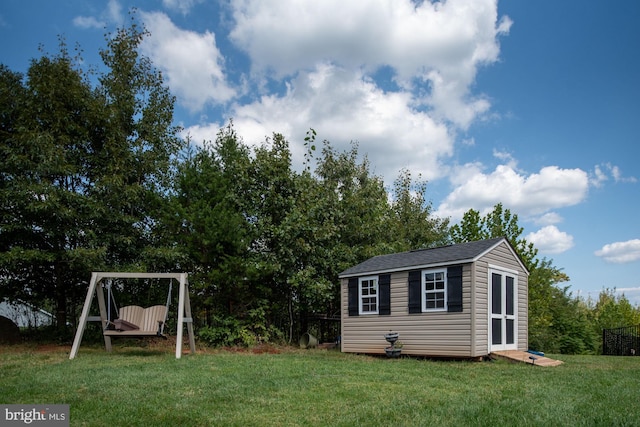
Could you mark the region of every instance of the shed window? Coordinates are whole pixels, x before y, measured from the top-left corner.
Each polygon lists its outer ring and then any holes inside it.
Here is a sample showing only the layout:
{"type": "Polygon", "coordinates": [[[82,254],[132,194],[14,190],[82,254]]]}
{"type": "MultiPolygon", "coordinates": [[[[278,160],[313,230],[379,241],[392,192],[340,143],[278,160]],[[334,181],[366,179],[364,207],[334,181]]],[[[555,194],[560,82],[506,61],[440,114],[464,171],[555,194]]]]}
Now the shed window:
{"type": "Polygon", "coordinates": [[[378,314],[378,277],[364,277],[359,279],[360,314],[378,314]]]}
{"type": "Polygon", "coordinates": [[[422,276],[423,311],[439,311],[447,309],[447,278],[446,269],[439,270],[424,270],[422,276]]]}
{"type": "Polygon", "coordinates": [[[348,316],[354,316],[374,314],[383,315],[391,315],[391,309],[390,292],[391,276],[388,274],[383,274],[379,276],[372,276],[359,278],[355,277],[349,278],[348,283],[348,316]]]}
{"type": "Polygon", "coordinates": [[[408,314],[414,314],[437,311],[458,312],[463,312],[463,269],[461,265],[444,268],[425,270],[413,270],[408,272],[408,314]]]}

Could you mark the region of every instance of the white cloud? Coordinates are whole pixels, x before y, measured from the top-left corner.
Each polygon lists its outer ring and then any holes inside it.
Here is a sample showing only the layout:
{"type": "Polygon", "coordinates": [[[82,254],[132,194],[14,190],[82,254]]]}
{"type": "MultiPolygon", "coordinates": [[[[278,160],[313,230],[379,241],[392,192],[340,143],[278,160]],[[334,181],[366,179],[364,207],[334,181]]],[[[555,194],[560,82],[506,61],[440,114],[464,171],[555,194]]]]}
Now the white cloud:
{"type": "Polygon", "coordinates": [[[483,164],[479,162],[474,162],[470,163],[466,163],[462,165],[455,165],[451,167],[448,172],[448,177],[451,183],[455,187],[462,186],[464,185],[478,175],[481,174],[484,168],[483,164]]]}
{"type": "Polygon", "coordinates": [[[506,165],[499,165],[493,172],[486,174],[476,168],[476,173],[467,177],[466,181],[461,183],[458,178],[452,179],[452,183],[457,186],[446,198],[438,208],[436,214],[441,217],[451,217],[454,221],[461,218],[464,213],[471,208],[482,211],[492,208],[496,203],[502,203],[506,207],[521,215],[528,216],[540,215],[552,209],[574,205],[583,201],[586,197],[588,189],[588,174],[580,169],[562,169],[556,166],[543,167],[540,172],[526,176],[506,165]]]}
{"type": "Polygon", "coordinates": [[[177,28],[164,13],[154,12],[150,13],[141,12],[142,18],[151,34],[144,42],[141,47],[144,53],[150,57],[155,65],[162,70],[172,91],[183,104],[193,111],[199,110],[209,103],[223,103],[228,101],[236,95],[236,91],[228,84],[224,72],[224,60],[217,47],[214,33],[208,32],[202,34],[177,28]]]}
{"type": "Polygon", "coordinates": [[[549,212],[539,217],[534,219],[534,222],[539,225],[551,225],[559,223],[563,221],[563,219],[560,215],[555,212],[549,212]]]}
{"type": "Polygon", "coordinates": [[[74,18],[73,21],[74,26],[84,29],[104,29],[109,24],[114,24],[118,26],[121,26],[123,22],[122,8],[118,0],[109,0],[105,10],[101,13],[99,18],[92,16],[79,16],[74,18]]]}
{"type": "Polygon", "coordinates": [[[499,151],[495,149],[493,151],[493,156],[498,159],[504,162],[508,166],[515,169],[517,166],[517,162],[514,158],[511,153],[504,151],[499,151]]]}
{"type": "Polygon", "coordinates": [[[618,264],[634,262],[640,260],[640,239],[634,239],[622,242],[616,242],[604,245],[601,249],[596,251],[595,255],[604,259],[605,261],[618,264]]]}
{"type": "Polygon", "coordinates": [[[96,28],[98,29],[105,28],[106,24],[105,22],[101,21],[94,17],[77,16],[73,20],[73,24],[77,27],[84,29],[96,28]]]}
{"type": "Polygon", "coordinates": [[[188,136],[191,140],[191,143],[196,144],[194,145],[202,146],[205,141],[215,141],[217,135],[222,125],[218,123],[209,123],[205,125],[194,125],[184,129],[181,136],[186,139],[188,136]]]}
{"type": "Polygon", "coordinates": [[[393,180],[401,168],[405,167],[426,179],[432,179],[444,173],[439,161],[444,157],[450,156],[453,150],[453,140],[446,126],[435,121],[425,113],[410,109],[411,94],[403,91],[393,92],[383,92],[375,83],[360,72],[355,72],[328,64],[320,64],[312,72],[302,72],[288,84],[285,95],[266,95],[251,104],[233,106],[232,117],[246,143],[260,143],[275,130],[289,138],[294,159],[302,159],[302,148],[294,141],[302,141],[307,130],[312,127],[317,131],[319,140],[328,139],[337,149],[347,149],[350,140],[359,141],[359,152],[368,156],[377,173],[389,181],[393,180]]]}
{"type": "Polygon", "coordinates": [[[104,13],[109,21],[118,25],[121,26],[124,20],[122,12],[122,8],[118,0],[109,0],[106,11],[104,13]]]}
{"type": "Polygon", "coordinates": [[[627,177],[623,176],[621,171],[619,167],[608,164],[607,166],[609,166],[611,170],[612,175],[616,183],[617,182],[633,183],[637,182],[637,178],[633,177],[634,176],[627,177]]]}
{"type": "MultiPolygon", "coordinates": [[[[497,61],[499,52],[498,35],[508,33],[512,21],[505,17],[499,20],[496,0],[456,0],[416,3],[409,0],[382,0],[367,3],[332,0],[317,2],[238,0],[229,4],[233,20],[229,39],[249,55],[252,71],[248,82],[240,78],[251,90],[242,89],[242,94],[254,94],[248,102],[228,82],[224,67],[224,59],[217,47],[214,33],[195,33],[179,29],[163,13],[142,13],[143,18],[152,35],[144,45],[145,52],[163,72],[179,103],[196,112],[210,102],[223,105],[247,144],[259,144],[276,130],[289,139],[294,161],[302,159],[302,139],[311,126],[340,151],[352,140],[358,141],[360,153],[368,156],[376,172],[390,182],[403,167],[428,180],[448,174],[442,162],[452,155],[457,128],[467,128],[473,120],[489,111],[490,103],[483,95],[471,93],[478,67],[497,61]],[[391,89],[379,85],[372,77],[381,67],[388,68],[396,85],[391,89]],[[272,83],[285,88],[278,93],[268,91],[272,83]]],[[[202,124],[187,130],[196,142],[216,136],[211,127],[219,124],[202,124]]],[[[175,10],[192,5],[190,1],[165,0],[165,6],[175,10]]]]}
{"type": "Polygon", "coordinates": [[[339,0],[326,0],[318,2],[244,0],[231,3],[235,25],[230,34],[230,39],[250,56],[255,73],[270,72],[277,78],[294,75],[300,70],[310,70],[320,63],[329,62],[349,70],[360,70],[368,74],[383,66],[389,66],[395,73],[395,80],[404,88],[420,88],[422,95],[412,100],[417,105],[433,109],[434,117],[445,118],[461,128],[466,128],[478,115],[486,112],[491,104],[481,95],[471,95],[470,90],[479,67],[497,61],[499,52],[498,36],[508,33],[512,21],[505,17],[498,21],[496,0],[450,0],[446,2],[423,2],[417,5],[409,0],[380,0],[376,2],[346,2],[339,0]]]}
{"type": "Polygon", "coordinates": [[[564,252],[568,250],[574,246],[573,237],[565,232],[560,231],[555,225],[548,225],[537,231],[528,234],[525,238],[527,241],[533,243],[538,250],[543,254],[556,254],[564,252]]]}
{"type": "Polygon", "coordinates": [[[606,174],[599,165],[596,165],[594,169],[593,175],[594,176],[590,178],[590,182],[593,186],[598,188],[602,187],[603,183],[608,180],[608,176],[606,174]]]}
{"type": "Polygon", "coordinates": [[[171,10],[175,10],[180,12],[184,15],[188,14],[193,6],[204,1],[205,0],[162,0],[163,6],[171,10]]]}
{"type": "Polygon", "coordinates": [[[591,184],[595,187],[600,188],[611,176],[615,183],[635,183],[638,181],[636,177],[630,176],[623,176],[622,172],[619,167],[610,163],[606,163],[604,164],[595,166],[594,169],[593,175],[590,180],[591,184]]]}

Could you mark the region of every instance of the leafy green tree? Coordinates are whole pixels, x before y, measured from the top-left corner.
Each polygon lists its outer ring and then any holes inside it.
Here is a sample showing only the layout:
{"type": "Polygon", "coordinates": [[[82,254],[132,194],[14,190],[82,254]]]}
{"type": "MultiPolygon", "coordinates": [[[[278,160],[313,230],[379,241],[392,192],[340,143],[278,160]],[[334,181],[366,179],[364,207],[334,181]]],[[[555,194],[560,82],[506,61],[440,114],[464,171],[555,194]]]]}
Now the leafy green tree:
{"type": "Polygon", "coordinates": [[[432,204],[427,198],[427,183],[423,181],[414,182],[409,170],[403,169],[394,183],[394,189],[387,229],[391,235],[388,238],[390,242],[394,242],[394,248],[395,252],[445,245],[449,239],[449,233],[448,220],[432,216],[432,204]]]}
{"type": "Polygon", "coordinates": [[[593,314],[597,333],[601,333],[602,329],[632,326],[640,324],[640,308],[632,306],[624,294],[618,295],[614,289],[605,288],[599,294],[598,299],[593,306],[593,314]]]}
{"type": "Polygon", "coordinates": [[[251,166],[248,149],[241,144],[233,128],[230,126],[220,131],[214,143],[207,143],[185,158],[179,168],[173,201],[175,212],[166,224],[186,259],[184,268],[193,272],[192,282],[195,289],[199,289],[206,309],[227,316],[232,316],[242,312],[246,299],[244,289],[247,275],[245,259],[253,237],[250,223],[246,220],[243,196],[248,192],[248,178],[251,166]]]}
{"type": "Polygon", "coordinates": [[[452,226],[450,230],[451,238],[455,243],[461,243],[482,240],[487,238],[488,233],[483,227],[483,219],[480,215],[479,211],[470,208],[468,211],[464,213],[461,222],[452,226]]]}
{"type": "MultiPolygon", "coordinates": [[[[359,161],[358,144],[353,144],[350,150],[340,152],[335,150],[328,141],[324,140],[314,173],[307,167],[302,173],[294,177],[293,201],[286,222],[287,247],[293,249],[292,257],[296,261],[287,268],[291,274],[287,275],[294,302],[293,311],[298,313],[300,329],[303,333],[306,328],[305,318],[322,315],[334,317],[339,315],[339,286],[336,278],[339,272],[372,256],[396,251],[431,246],[447,241],[448,232],[447,223],[432,217],[430,204],[426,198],[426,183],[412,183],[411,174],[405,171],[397,181],[392,203],[381,178],[372,174],[366,157],[359,161]]],[[[315,132],[312,128],[305,141],[307,146],[306,165],[310,165],[315,149],[315,132]]]]}
{"type": "Polygon", "coordinates": [[[266,330],[273,324],[282,330],[287,329],[291,331],[296,311],[294,305],[302,303],[295,293],[291,278],[302,267],[306,246],[311,244],[302,238],[306,224],[306,219],[295,212],[295,204],[298,193],[295,182],[296,176],[291,167],[291,154],[288,141],[280,134],[276,134],[254,150],[255,157],[253,162],[251,192],[250,197],[255,215],[256,236],[252,246],[254,262],[259,271],[256,280],[252,285],[255,292],[255,298],[251,307],[255,326],[262,322],[266,330]]]}
{"type": "Polygon", "coordinates": [[[538,349],[554,353],[566,353],[570,354],[593,353],[597,349],[598,335],[593,334],[589,308],[580,300],[573,297],[569,291],[569,287],[558,287],[560,283],[568,281],[568,276],[546,259],[542,259],[531,272],[529,278],[529,344],[531,348],[538,349]]]}
{"type": "Polygon", "coordinates": [[[17,87],[15,79],[9,79],[13,85],[7,95],[14,98],[16,109],[9,118],[14,123],[3,123],[3,128],[10,128],[3,136],[2,153],[2,218],[0,263],[8,297],[24,299],[42,307],[45,298],[55,305],[58,323],[64,325],[66,320],[68,295],[79,290],[77,270],[87,270],[92,262],[101,257],[101,250],[93,246],[94,206],[86,195],[91,190],[86,179],[91,137],[90,132],[96,110],[96,96],[81,75],[72,68],[72,61],[63,45],[58,57],[45,57],[31,62],[23,89],[17,87]]]}
{"type": "Polygon", "coordinates": [[[354,143],[349,151],[337,152],[326,140],[315,173],[323,189],[323,193],[326,198],[327,208],[331,209],[338,239],[335,250],[339,254],[337,268],[343,270],[372,256],[390,251],[387,240],[388,235],[385,222],[389,207],[387,194],[382,178],[374,175],[370,171],[370,163],[366,157],[358,163],[358,146],[354,143]]]}
{"type": "Polygon", "coordinates": [[[92,87],[90,78],[75,65],[62,40],[58,54],[33,60],[25,78],[2,67],[0,74],[2,95],[1,154],[4,159],[0,167],[0,266],[3,294],[8,297],[25,299],[39,306],[51,304],[55,309],[58,326],[63,327],[82,300],[91,271],[107,268],[119,269],[129,265],[139,269],[143,265],[170,168],[171,159],[182,146],[176,128],[171,126],[174,101],[163,84],[160,74],[154,70],[148,60],[139,56],[137,49],[144,35],[134,25],[107,38],[108,48],[101,53],[109,72],[98,76],[99,85],[92,87]]]}
{"type": "Polygon", "coordinates": [[[581,300],[572,297],[568,290],[568,287],[554,287],[552,290],[552,297],[550,307],[553,321],[550,328],[545,329],[550,336],[544,343],[546,351],[554,353],[573,354],[592,354],[597,350],[599,339],[599,335],[593,333],[588,308],[581,300]]]}
{"type": "Polygon", "coordinates": [[[601,338],[604,329],[616,328],[640,325],[640,307],[633,307],[624,294],[618,295],[614,289],[605,288],[600,291],[597,301],[587,301],[590,311],[590,317],[594,336],[598,337],[597,346],[598,351],[602,352],[602,345],[601,338]]]}
{"type": "Polygon", "coordinates": [[[557,285],[570,279],[560,268],[555,267],[551,260],[537,258],[537,249],[522,236],[523,228],[518,225],[518,216],[503,208],[502,204],[497,204],[492,211],[482,218],[478,211],[471,209],[465,213],[461,222],[451,227],[451,238],[455,243],[499,237],[506,237],[512,245],[529,270],[529,344],[531,348],[551,352],[576,353],[595,352],[596,340],[592,331],[588,308],[577,299],[573,298],[567,287],[561,288],[557,285]]]}
{"type": "Polygon", "coordinates": [[[23,75],[12,71],[4,65],[0,65],[0,159],[0,225],[0,301],[6,298],[29,300],[31,296],[24,292],[17,280],[10,280],[12,276],[24,279],[31,270],[31,263],[24,258],[35,257],[36,253],[25,247],[34,245],[30,242],[35,238],[28,228],[24,234],[24,227],[18,221],[29,200],[29,190],[25,184],[26,178],[21,175],[25,166],[33,168],[37,163],[29,159],[36,155],[29,145],[24,146],[18,141],[17,134],[22,125],[24,111],[28,100],[27,89],[23,84],[23,75]]]}
{"type": "Polygon", "coordinates": [[[509,209],[505,209],[500,202],[494,206],[493,210],[482,218],[477,210],[471,209],[464,214],[461,222],[452,226],[450,230],[452,240],[457,243],[501,237],[507,238],[519,255],[525,264],[530,269],[535,268],[536,262],[537,250],[532,243],[528,242],[522,236],[523,228],[518,225],[518,218],[517,214],[512,214],[509,209]]]}
{"type": "Polygon", "coordinates": [[[93,184],[91,194],[102,210],[103,218],[98,228],[110,259],[106,260],[111,267],[123,268],[129,265],[150,265],[159,268],[172,264],[172,256],[162,252],[165,248],[151,245],[154,230],[165,203],[167,190],[174,178],[176,157],[185,144],[178,134],[180,128],[172,124],[175,99],[164,84],[162,76],[153,66],[148,58],[140,55],[138,51],[139,45],[148,34],[133,23],[130,27],[121,29],[112,37],[107,38],[108,48],[101,51],[101,57],[109,72],[99,77],[100,83],[96,89],[102,100],[102,109],[97,133],[92,139],[94,154],[89,176],[93,184]]]}

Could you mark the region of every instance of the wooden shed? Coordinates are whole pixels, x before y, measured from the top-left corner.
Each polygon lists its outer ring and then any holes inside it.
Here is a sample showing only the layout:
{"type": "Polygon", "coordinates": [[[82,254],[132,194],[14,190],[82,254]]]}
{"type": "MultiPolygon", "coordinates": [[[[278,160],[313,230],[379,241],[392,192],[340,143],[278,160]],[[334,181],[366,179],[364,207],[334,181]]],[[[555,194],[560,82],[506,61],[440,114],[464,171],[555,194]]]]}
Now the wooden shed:
{"type": "Polygon", "coordinates": [[[341,343],[343,352],[374,354],[384,354],[387,346],[385,335],[391,331],[399,333],[399,338],[403,345],[402,354],[439,357],[473,358],[487,355],[495,351],[528,350],[528,269],[505,237],[486,240],[373,257],[340,273],[341,287],[341,343]]]}

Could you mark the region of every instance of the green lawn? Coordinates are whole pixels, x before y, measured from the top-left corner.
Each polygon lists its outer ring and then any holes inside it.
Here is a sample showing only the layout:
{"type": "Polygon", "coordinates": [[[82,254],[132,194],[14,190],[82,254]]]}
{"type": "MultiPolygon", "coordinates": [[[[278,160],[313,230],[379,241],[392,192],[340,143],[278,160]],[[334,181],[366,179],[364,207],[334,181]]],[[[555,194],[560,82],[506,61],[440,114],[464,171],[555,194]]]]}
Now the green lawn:
{"type": "Polygon", "coordinates": [[[0,348],[0,403],[46,404],[70,404],[71,425],[104,426],[285,426],[291,425],[394,426],[559,426],[598,425],[605,426],[640,425],[640,357],[555,356],[566,362],[559,367],[545,368],[504,361],[482,362],[420,360],[413,358],[394,359],[342,354],[333,350],[285,350],[278,354],[222,351],[208,351],[176,360],[172,349],[128,347],[120,345],[110,355],[98,347],[82,347],[76,360],[68,360],[69,347],[48,351],[26,346],[0,348]]]}

